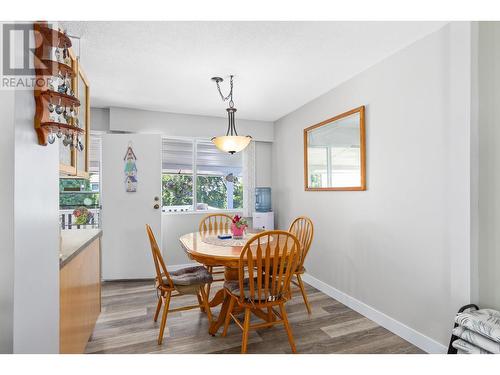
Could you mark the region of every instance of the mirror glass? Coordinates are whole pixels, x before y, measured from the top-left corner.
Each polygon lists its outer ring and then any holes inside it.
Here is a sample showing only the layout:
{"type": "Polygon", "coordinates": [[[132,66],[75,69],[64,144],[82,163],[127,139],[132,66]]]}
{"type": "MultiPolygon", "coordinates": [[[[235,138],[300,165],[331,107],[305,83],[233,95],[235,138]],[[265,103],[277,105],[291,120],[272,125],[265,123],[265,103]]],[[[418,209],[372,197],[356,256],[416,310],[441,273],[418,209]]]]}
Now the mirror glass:
{"type": "Polygon", "coordinates": [[[305,129],[304,134],[305,147],[304,154],[306,160],[305,185],[306,190],[365,190],[364,171],[364,106],[305,129]]]}

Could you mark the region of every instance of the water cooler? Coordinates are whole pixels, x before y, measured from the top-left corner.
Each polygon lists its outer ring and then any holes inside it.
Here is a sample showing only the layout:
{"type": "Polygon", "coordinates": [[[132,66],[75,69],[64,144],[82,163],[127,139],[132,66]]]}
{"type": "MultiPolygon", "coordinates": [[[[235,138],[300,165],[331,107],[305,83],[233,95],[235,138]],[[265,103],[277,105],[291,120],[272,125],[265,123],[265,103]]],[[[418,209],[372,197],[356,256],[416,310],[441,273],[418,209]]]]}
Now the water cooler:
{"type": "Polygon", "coordinates": [[[274,213],[272,212],[271,197],[271,188],[267,187],[259,187],[255,189],[255,210],[252,217],[253,229],[268,230],[274,230],[274,213]]]}

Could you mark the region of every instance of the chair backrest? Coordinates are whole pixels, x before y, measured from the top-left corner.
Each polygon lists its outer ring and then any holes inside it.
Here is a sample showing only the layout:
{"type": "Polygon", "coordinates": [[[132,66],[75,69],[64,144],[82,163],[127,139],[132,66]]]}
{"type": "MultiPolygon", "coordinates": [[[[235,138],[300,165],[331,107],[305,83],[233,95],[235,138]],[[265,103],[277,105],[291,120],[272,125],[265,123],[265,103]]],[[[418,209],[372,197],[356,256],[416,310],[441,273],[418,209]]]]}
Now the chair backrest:
{"type": "Polygon", "coordinates": [[[174,285],[170,277],[166,267],[155,237],[151,228],[147,223],[146,228],[150,243],[155,267],[156,275],[156,280],[158,285],[162,286],[173,289],[174,285]]]}
{"type": "Polygon", "coordinates": [[[245,245],[241,253],[239,263],[239,280],[240,300],[250,299],[252,302],[259,303],[285,298],[289,295],[291,278],[299,260],[300,244],[296,237],[292,234],[285,231],[275,230],[260,233],[251,238],[245,245]],[[248,275],[248,285],[249,295],[245,296],[244,291],[246,271],[248,275]]]}
{"type": "Polygon", "coordinates": [[[302,267],[307,254],[310,248],[313,239],[314,233],[314,227],[311,219],[304,216],[300,216],[295,219],[291,224],[288,231],[296,236],[300,243],[302,248],[300,255],[300,259],[297,267],[302,267]]]}
{"type": "Polygon", "coordinates": [[[206,233],[226,233],[230,232],[230,230],[233,218],[229,215],[225,214],[211,214],[206,216],[200,221],[199,228],[199,232],[206,233]]]}

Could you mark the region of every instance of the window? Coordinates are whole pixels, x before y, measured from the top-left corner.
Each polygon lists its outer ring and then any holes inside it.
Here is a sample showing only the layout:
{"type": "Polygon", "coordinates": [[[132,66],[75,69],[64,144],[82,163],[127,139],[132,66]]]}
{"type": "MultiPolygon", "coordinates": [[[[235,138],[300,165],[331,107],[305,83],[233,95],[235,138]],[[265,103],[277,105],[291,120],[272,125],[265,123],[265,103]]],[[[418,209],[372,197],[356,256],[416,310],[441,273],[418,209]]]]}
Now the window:
{"type": "Polygon", "coordinates": [[[162,200],[164,212],[172,212],[239,209],[243,208],[242,159],[241,152],[233,155],[222,153],[210,141],[164,139],[162,143],[162,200]]]}

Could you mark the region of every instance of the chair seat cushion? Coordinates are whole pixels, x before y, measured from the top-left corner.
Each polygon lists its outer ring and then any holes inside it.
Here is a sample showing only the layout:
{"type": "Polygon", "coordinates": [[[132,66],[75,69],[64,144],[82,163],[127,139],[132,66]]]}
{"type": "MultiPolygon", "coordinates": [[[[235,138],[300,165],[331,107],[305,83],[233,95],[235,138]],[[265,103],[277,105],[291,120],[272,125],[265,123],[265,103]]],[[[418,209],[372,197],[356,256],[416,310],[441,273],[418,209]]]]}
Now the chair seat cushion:
{"type": "MultiPolygon", "coordinates": [[[[254,284],[254,294],[255,295],[251,296],[249,284],[249,278],[245,278],[243,287],[245,299],[248,301],[264,302],[269,301],[275,301],[281,299],[281,295],[275,296],[270,296],[266,299],[261,291],[260,300],[257,291],[257,279],[255,279],[254,284]]],[[[239,297],[241,295],[240,288],[238,280],[224,281],[224,287],[232,294],[239,297]]]]}
{"type": "MultiPolygon", "coordinates": [[[[206,268],[202,266],[191,266],[193,267],[188,267],[175,271],[169,272],[170,277],[174,285],[179,285],[186,286],[190,285],[211,283],[213,280],[212,275],[208,272],[206,268]]],[[[168,283],[165,277],[163,279],[165,283],[168,283]]]]}

